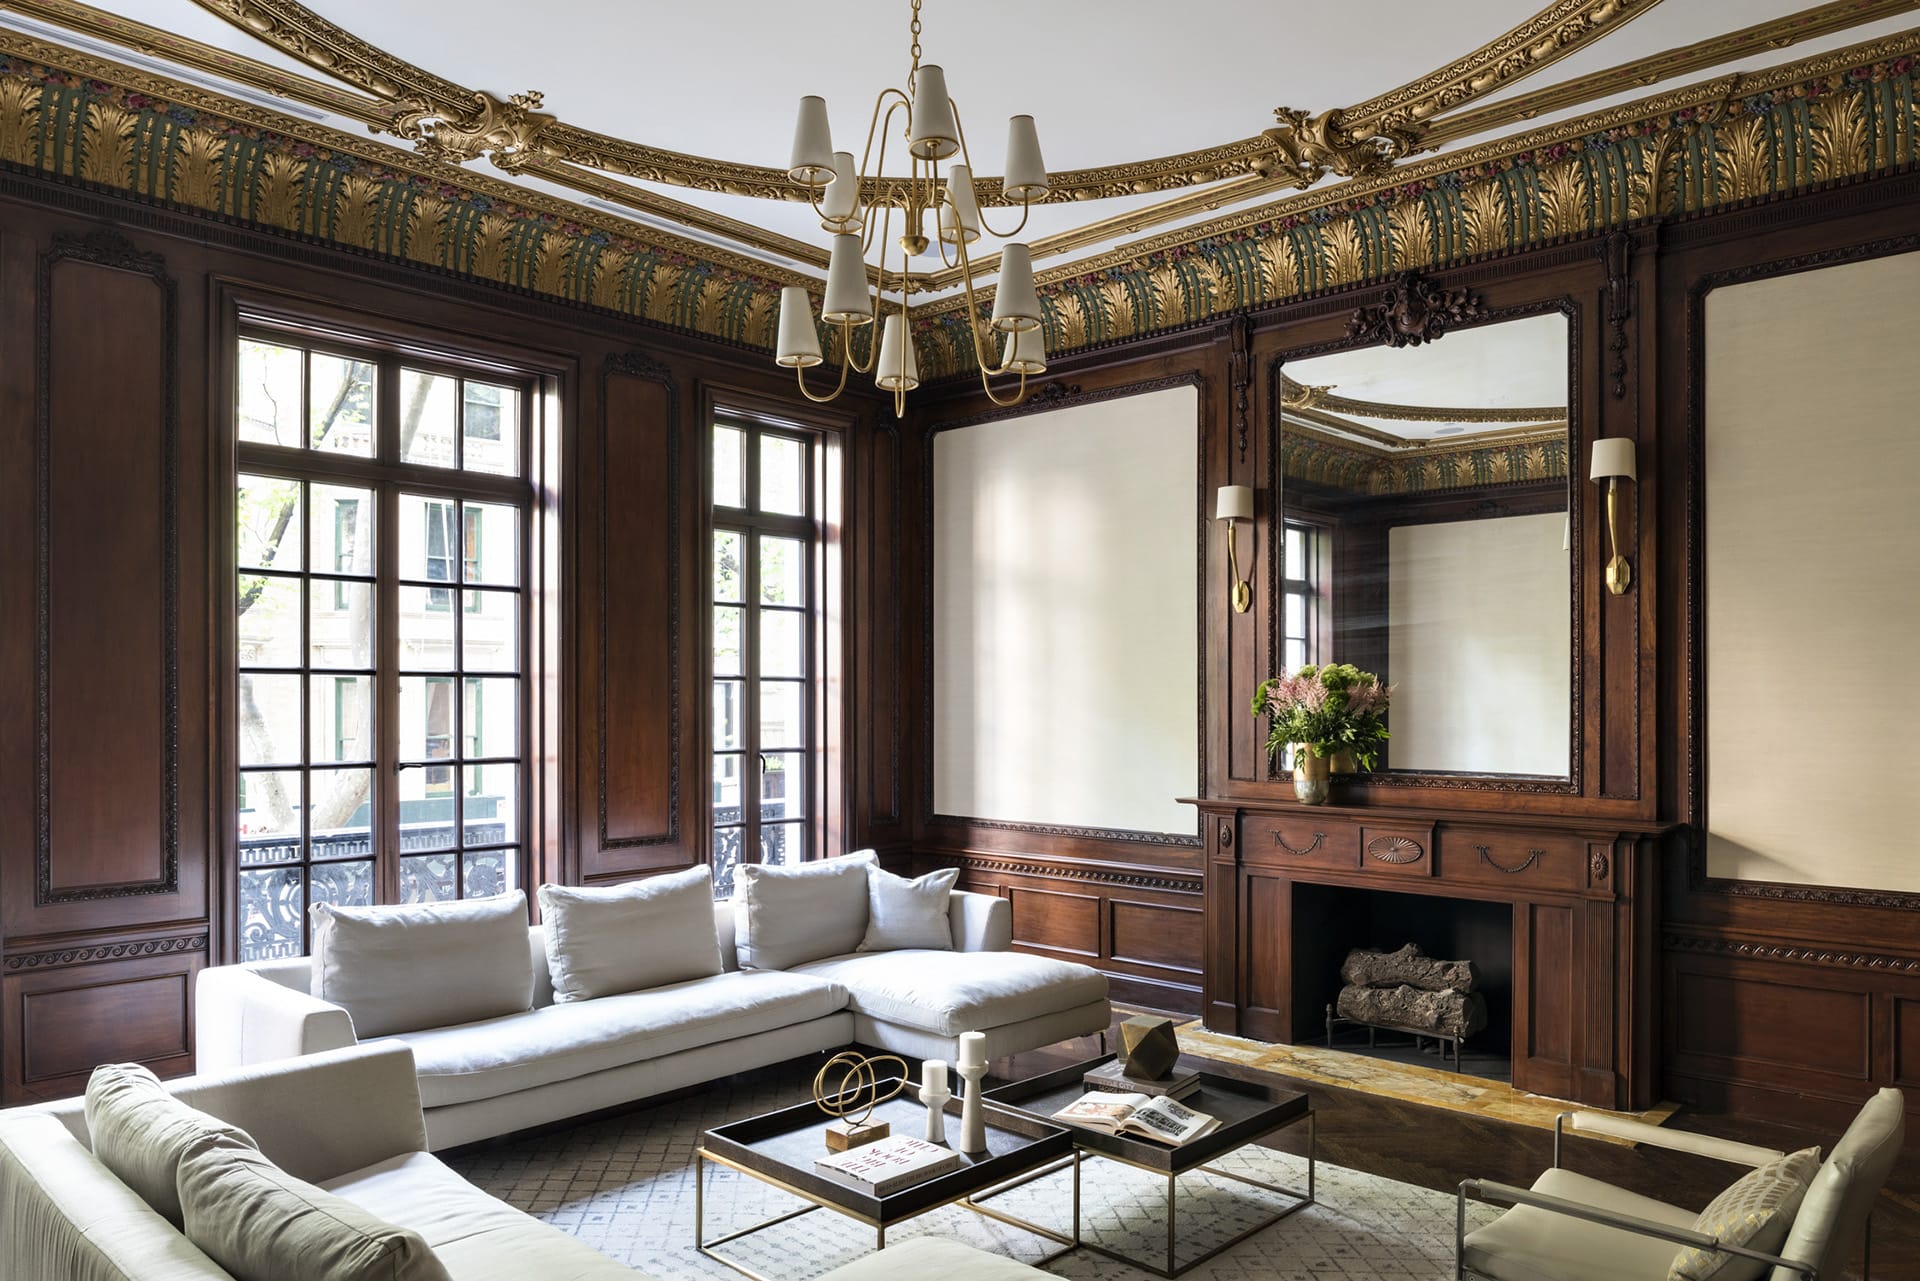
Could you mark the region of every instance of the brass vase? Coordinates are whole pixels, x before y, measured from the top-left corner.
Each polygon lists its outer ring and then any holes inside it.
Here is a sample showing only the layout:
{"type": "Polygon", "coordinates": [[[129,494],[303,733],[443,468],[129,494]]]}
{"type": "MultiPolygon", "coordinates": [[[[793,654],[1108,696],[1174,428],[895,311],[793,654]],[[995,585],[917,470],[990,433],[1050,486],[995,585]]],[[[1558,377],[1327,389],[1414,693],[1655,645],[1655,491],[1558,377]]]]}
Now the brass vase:
{"type": "Polygon", "coordinates": [[[1329,800],[1330,790],[1331,758],[1316,755],[1312,748],[1303,748],[1296,760],[1292,775],[1296,797],[1301,803],[1313,805],[1325,804],[1329,800]]]}
{"type": "Polygon", "coordinates": [[[1357,764],[1350,749],[1342,749],[1330,757],[1331,771],[1335,775],[1353,774],[1358,772],[1357,764]]]}

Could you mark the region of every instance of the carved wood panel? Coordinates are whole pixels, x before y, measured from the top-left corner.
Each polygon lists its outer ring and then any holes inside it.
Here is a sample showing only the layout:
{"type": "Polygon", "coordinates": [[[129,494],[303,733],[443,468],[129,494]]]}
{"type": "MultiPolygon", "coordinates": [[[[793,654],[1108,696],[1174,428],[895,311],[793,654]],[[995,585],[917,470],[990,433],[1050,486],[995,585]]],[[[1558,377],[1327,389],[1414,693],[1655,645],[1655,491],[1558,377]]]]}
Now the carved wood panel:
{"type": "Polygon", "coordinates": [[[192,980],[204,963],[205,950],[189,950],[123,960],[7,972],[0,982],[0,1007],[14,1032],[5,1040],[4,1085],[8,1100],[63,1097],[81,1091],[92,1068],[101,1062],[141,1060],[163,1076],[190,1068],[192,1036],[192,980]]]}

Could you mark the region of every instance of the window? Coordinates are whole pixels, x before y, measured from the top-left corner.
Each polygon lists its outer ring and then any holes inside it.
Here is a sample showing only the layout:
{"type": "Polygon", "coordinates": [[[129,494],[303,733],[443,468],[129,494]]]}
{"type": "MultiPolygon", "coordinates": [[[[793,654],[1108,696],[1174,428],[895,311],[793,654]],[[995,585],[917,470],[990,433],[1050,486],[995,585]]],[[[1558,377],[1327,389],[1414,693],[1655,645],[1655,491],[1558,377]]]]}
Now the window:
{"type": "Polygon", "coordinates": [[[819,856],[822,827],[818,816],[820,623],[817,521],[820,513],[819,442],[794,430],[728,420],[713,427],[714,525],[712,550],[713,862],[716,895],[730,894],[734,868],[741,862],[792,863],[819,856]]]}
{"type": "Polygon", "coordinates": [[[1323,640],[1329,625],[1322,584],[1331,581],[1327,566],[1329,537],[1326,530],[1303,522],[1289,521],[1284,525],[1282,652],[1284,670],[1289,674],[1306,665],[1323,662],[1326,648],[1323,640]]]}
{"type": "Polygon", "coordinates": [[[523,552],[532,494],[523,474],[525,388],[448,370],[426,370],[386,352],[333,350],[251,327],[236,345],[236,638],[237,829],[241,960],[296,955],[307,950],[309,904],[439,900],[499,893],[522,883],[526,783],[523,552]]]}

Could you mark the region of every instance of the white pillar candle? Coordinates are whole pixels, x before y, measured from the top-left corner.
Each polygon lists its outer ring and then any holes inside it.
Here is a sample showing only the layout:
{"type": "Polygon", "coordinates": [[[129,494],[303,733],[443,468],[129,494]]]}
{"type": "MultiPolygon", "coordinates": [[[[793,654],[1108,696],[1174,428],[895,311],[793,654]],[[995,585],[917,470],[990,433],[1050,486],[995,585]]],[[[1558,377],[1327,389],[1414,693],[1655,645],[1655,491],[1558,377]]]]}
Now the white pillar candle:
{"type": "Polygon", "coordinates": [[[923,1086],[929,1091],[938,1093],[948,1091],[948,1064],[941,1060],[928,1060],[923,1062],[923,1086]]]}
{"type": "Polygon", "coordinates": [[[959,1052],[958,1065],[962,1068],[984,1066],[986,1062],[984,1051],[984,1032],[962,1032],[958,1038],[959,1052]]]}

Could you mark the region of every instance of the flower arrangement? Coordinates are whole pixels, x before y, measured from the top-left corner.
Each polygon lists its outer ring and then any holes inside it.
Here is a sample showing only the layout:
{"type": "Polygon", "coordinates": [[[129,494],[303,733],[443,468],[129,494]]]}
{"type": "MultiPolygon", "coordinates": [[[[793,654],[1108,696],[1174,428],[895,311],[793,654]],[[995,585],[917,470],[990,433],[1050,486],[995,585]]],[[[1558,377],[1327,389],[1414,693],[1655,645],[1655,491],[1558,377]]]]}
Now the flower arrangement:
{"type": "Polygon", "coordinates": [[[1270,756],[1278,756],[1289,743],[1294,745],[1293,766],[1298,769],[1307,752],[1323,759],[1347,751],[1361,769],[1371,771],[1377,764],[1380,746],[1390,737],[1384,721],[1394,689],[1348,663],[1302,666],[1293,675],[1268,679],[1260,685],[1250,705],[1253,716],[1271,716],[1267,747],[1270,756]]]}

